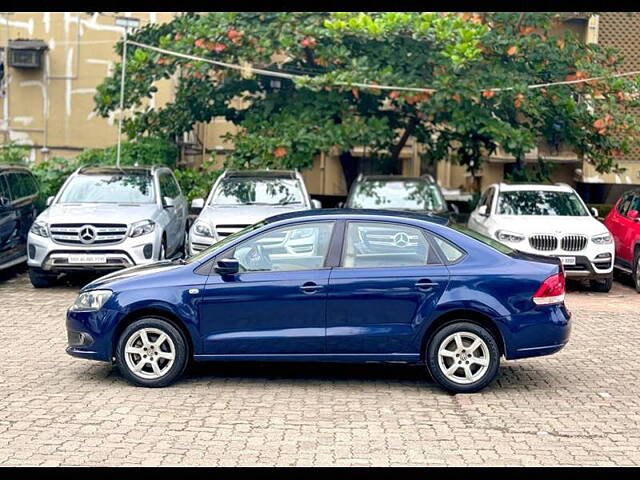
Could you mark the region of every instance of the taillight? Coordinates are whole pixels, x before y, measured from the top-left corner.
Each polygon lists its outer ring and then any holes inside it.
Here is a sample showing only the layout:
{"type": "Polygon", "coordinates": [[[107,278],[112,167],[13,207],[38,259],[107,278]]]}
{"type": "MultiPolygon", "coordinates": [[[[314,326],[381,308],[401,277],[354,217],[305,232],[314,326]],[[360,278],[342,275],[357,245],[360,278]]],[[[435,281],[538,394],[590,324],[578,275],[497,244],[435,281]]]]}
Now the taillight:
{"type": "Polygon", "coordinates": [[[565,279],[564,272],[562,271],[549,277],[541,284],[541,285],[533,296],[532,300],[538,305],[545,305],[558,304],[563,302],[565,297],[565,279]]]}

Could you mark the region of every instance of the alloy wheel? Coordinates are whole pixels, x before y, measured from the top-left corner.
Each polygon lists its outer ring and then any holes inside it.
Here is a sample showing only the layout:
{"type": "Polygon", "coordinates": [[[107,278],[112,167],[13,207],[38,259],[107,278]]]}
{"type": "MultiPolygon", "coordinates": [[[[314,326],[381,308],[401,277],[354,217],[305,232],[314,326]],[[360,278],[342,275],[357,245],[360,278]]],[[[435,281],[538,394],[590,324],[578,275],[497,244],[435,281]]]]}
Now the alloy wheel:
{"type": "Polygon", "coordinates": [[[482,338],[475,334],[470,332],[457,332],[448,336],[440,345],[438,351],[438,364],[445,377],[451,381],[460,384],[468,384],[473,383],[479,380],[487,373],[490,363],[490,355],[488,347],[482,338]]]}
{"type": "Polygon", "coordinates": [[[133,374],[143,379],[154,380],[162,377],[170,370],[174,363],[176,355],[176,351],[174,343],[168,335],[160,329],[152,328],[143,328],[133,333],[127,341],[125,348],[125,361],[127,366],[133,374]]]}

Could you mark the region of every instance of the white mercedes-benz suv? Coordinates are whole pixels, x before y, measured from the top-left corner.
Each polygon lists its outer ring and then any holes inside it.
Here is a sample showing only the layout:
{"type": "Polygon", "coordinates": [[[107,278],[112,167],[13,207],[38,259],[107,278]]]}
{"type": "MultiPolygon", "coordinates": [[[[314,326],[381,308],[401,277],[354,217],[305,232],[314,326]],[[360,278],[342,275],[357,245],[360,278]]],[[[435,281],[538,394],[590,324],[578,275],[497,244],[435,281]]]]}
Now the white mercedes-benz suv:
{"type": "Polygon", "coordinates": [[[171,170],[166,167],[115,167],[87,166],[79,169],[68,178],[56,196],[47,200],[48,208],[39,215],[31,227],[28,237],[28,263],[31,282],[35,288],[47,287],[54,283],[59,273],[67,273],[80,271],[110,271],[153,262],[183,253],[186,239],[187,202],[171,170]]]}
{"type": "Polygon", "coordinates": [[[588,279],[593,290],[607,292],[611,289],[613,276],[614,243],[606,226],[595,218],[597,210],[590,211],[574,189],[565,184],[518,184],[501,183],[491,185],[484,193],[469,218],[468,227],[520,251],[560,258],[567,278],[588,279]]]}
{"type": "Polygon", "coordinates": [[[201,211],[189,230],[189,253],[195,254],[233,233],[267,218],[278,214],[321,207],[320,201],[310,199],[300,172],[289,170],[261,170],[233,171],[227,170],[216,180],[207,199],[193,199],[192,208],[201,211]]]}

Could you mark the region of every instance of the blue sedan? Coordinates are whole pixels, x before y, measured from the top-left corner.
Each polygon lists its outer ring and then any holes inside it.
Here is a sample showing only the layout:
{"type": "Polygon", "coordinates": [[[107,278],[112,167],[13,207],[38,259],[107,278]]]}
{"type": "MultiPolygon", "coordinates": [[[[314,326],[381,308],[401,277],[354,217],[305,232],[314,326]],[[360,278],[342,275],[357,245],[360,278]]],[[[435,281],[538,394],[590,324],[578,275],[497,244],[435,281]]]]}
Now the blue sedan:
{"type": "Polygon", "coordinates": [[[206,250],[185,260],[169,261],[125,269],[103,277],[85,286],[67,313],[68,353],[76,357],[116,363],[123,376],[138,386],[165,387],[180,377],[189,361],[400,362],[425,365],[434,380],[450,392],[463,393],[479,391],[497,376],[501,357],[512,359],[554,354],[568,342],[571,316],[564,304],[564,270],[557,259],[521,253],[488,238],[435,217],[410,213],[339,209],[299,212],[272,217],[224,238],[206,250]]]}

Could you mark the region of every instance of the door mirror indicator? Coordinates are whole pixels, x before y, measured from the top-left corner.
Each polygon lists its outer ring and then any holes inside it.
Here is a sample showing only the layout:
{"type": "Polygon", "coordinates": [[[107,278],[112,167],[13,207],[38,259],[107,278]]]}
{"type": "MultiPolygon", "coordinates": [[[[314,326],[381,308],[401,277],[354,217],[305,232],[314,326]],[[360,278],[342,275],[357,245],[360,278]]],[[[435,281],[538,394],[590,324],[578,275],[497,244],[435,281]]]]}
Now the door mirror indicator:
{"type": "Polygon", "coordinates": [[[166,208],[171,208],[175,207],[175,200],[170,197],[165,196],[164,198],[163,196],[163,207],[166,208]]]}
{"type": "Polygon", "coordinates": [[[204,206],[204,199],[200,198],[195,198],[197,199],[193,199],[191,204],[191,208],[195,210],[201,210],[204,206]]]}
{"type": "Polygon", "coordinates": [[[629,210],[627,213],[627,217],[629,218],[637,221],[638,220],[639,212],[636,210],[629,210]]]}
{"type": "Polygon", "coordinates": [[[590,208],[592,214],[594,217],[598,217],[599,215],[599,213],[597,209],[593,207],[590,208]]]}
{"type": "Polygon", "coordinates": [[[231,275],[235,274],[239,272],[239,261],[234,258],[225,258],[217,260],[215,268],[215,272],[221,275],[231,275]]]}
{"type": "Polygon", "coordinates": [[[481,205],[478,209],[478,213],[479,215],[488,217],[489,215],[487,211],[487,206],[485,205],[481,205]]]}
{"type": "Polygon", "coordinates": [[[313,199],[311,201],[311,205],[313,209],[320,209],[322,208],[322,204],[319,200],[313,199]]]}
{"type": "Polygon", "coordinates": [[[49,196],[46,201],[46,206],[48,206],[52,205],[54,198],[54,196],[49,196]]]}

